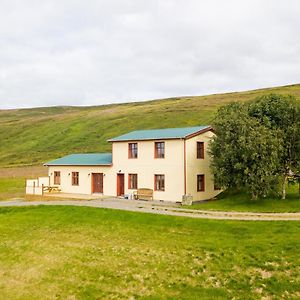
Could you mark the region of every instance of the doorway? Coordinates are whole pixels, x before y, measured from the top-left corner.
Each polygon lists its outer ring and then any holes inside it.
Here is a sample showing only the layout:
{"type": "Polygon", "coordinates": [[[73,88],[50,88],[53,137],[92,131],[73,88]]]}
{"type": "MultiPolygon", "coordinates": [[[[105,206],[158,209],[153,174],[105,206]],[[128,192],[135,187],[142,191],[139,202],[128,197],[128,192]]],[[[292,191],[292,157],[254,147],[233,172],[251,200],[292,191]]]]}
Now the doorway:
{"type": "Polygon", "coordinates": [[[124,174],[117,174],[117,196],[123,196],[124,194],[124,174]]]}
{"type": "Polygon", "coordinates": [[[103,193],[103,173],[92,173],[92,193],[103,193]]]}

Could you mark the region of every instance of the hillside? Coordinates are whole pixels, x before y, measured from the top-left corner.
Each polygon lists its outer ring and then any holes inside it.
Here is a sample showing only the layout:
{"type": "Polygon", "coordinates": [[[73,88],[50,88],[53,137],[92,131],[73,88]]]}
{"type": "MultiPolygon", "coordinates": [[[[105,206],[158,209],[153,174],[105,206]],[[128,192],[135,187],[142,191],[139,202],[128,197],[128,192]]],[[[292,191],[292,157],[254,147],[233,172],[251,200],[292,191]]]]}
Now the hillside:
{"type": "Polygon", "coordinates": [[[31,165],[35,165],[69,153],[110,151],[111,145],[105,141],[110,138],[132,130],[169,127],[181,127],[212,123],[214,115],[218,107],[233,101],[246,101],[263,94],[271,92],[296,95],[300,100],[300,84],[294,85],[243,92],[187,97],[173,98],[143,102],[85,107],[56,107],[9,110],[0,110],[0,167],[31,165]]]}

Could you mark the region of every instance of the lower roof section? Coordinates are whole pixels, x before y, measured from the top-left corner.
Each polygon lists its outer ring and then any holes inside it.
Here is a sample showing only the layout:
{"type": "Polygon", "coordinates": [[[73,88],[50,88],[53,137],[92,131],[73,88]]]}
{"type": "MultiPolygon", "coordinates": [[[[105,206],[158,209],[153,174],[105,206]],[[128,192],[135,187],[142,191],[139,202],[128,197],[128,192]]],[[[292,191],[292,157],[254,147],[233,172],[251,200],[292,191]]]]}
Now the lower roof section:
{"type": "Polygon", "coordinates": [[[84,154],[73,154],[51,161],[44,164],[46,166],[98,166],[102,165],[101,166],[105,165],[110,166],[112,163],[112,154],[110,153],[88,153],[84,154]]]}

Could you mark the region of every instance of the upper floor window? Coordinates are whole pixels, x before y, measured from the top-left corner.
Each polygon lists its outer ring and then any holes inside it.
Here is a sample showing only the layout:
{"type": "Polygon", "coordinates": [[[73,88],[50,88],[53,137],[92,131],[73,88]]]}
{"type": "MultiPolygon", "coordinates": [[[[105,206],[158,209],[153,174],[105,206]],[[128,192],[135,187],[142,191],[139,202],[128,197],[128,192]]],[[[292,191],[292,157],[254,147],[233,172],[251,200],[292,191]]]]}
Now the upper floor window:
{"type": "Polygon", "coordinates": [[[56,185],[60,185],[61,181],[61,178],[60,171],[54,171],[54,184],[56,185]]]}
{"type": "Polygon", "coordinates": [[[164,158],[165,156],[165,142],[155,142],[155,158],[164,158]]]}
{"type": "Polygon", "coordinates": [[[129,174],[128,183],[128,188],[131,189],[137,189],[138,187],[138,175],[136,174],[129,174]]]}
{"type": "Polygon", "coordinates": [[[197,159],[204,159],[204,142],[197,142],[197,159]]]}
{"type": "Polygon", "coordinates": [[[137,158],[138,156],[138,144],[136,143],[129,143],[128,146],[128,157],[131,158],[137,158]]]}
{"type": "Polygon", "coordinates": [[[197,190],[198,192],[205,191],[205,177],[202,173],[201,175],[197,175],[197,190]]]}
{"type": "Polygon", "coordinates": [[[78,186],[79,184],[79,172],[72,172],[72,185],[74,186],[78,186]]]}
{"type": "Polygon", "coordinates": [[[157,175],[155,175],[155,180],[154,187],[155,191],[164,191],[165,189],[165,175],[159,174],[157,175]]]}

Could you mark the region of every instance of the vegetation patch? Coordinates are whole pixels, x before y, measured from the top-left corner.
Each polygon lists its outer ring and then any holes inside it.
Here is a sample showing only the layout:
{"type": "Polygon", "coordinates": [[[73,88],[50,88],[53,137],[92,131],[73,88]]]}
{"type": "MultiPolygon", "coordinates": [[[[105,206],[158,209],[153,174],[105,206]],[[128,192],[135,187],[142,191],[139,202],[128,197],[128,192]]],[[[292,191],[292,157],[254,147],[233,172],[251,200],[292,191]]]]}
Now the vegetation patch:
{"type": "Polygon", "coordinates": [[[6,178],[0,178],[0,200],[8,200],[12,198],[17,198],[26,196],[25,195],[25,178],[20,177],[14,178],[15,177],[10,178],[8,177],[6,178]]]}
{"type": "Polygon", "coordinates": [[[297,185],[290,185],[287,189],[287,195],[285,200],[279,199],[282,198],[278,195],[273,195],[266,198],[259,199],[255,201],[251,199],[250,195],[243,191],[229,190],[222,193],[216,197],[216,199],[195,203],[191,206],[186,206],[185,208],[204,210],[227,211],[255,212],[270,212],[274,213],[293,212],[300,212],[300,202],[297,185]]]}

